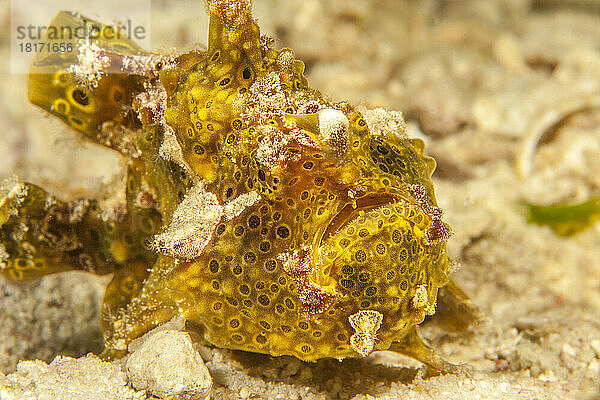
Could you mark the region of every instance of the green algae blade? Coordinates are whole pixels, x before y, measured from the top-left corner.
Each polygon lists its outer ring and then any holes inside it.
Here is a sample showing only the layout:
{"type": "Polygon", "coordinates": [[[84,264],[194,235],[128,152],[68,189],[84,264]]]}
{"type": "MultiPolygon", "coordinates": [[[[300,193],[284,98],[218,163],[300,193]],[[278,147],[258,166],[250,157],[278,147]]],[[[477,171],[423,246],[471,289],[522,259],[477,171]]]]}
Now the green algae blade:
{"type": "Polygon", "coordinates": [[[572,204],[562,204],[550,206],[541,206],[530,204],[525,204],[527,211],[527,218],[528,222],[533,224],[550,226],[557,235],[564,236],[571,236],[590,228],[600,217],[600,195],[584,202],[572,204]]]}

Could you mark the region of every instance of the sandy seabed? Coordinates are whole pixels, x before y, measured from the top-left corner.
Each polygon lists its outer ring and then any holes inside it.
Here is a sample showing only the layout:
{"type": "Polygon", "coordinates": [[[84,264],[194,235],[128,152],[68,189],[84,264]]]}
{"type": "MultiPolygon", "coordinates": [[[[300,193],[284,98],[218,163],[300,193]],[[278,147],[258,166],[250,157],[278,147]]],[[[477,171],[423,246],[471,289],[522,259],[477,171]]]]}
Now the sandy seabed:
{"type": "MultiPolygon", "coordinates": [[[[481,309],[485,319],[465,335],[451,335],[434,326],[424,326],[422,334],[448,361],[472,365],[473,375],[424,378],[418,363],[385,351],[365,359],[325,360],[310,364],[288,357],[276,358],[226,350],[198,348],[214,381],[214,399],[595,399],[600,398],[600,223],[574,237],[558,237],[549,228],[527,224],[520,204],[524,201],[546,204],[582,201],[600,193],[600,0],[449,0],[441,1],[349,0],[255,0],[254,12],[263,32],[275,37],[277,47],[291,47],[306,64],[309,83],[334,99],[402,111],[409,125],[409,135],[423,138],[439,165],[434,177],[438,200],[456,234],[449,242],[449,254],[463,265],[454,277],[481,309]]],[[[105,195],[105,190],[124,173],[118,155],[85,142],[26,101],[26,76],[9,74],[5,61],[0,82],[0,178],[16,174],[24,180],[39,184],[62,198],[105,195]]],[[[48,277],[18,286],[0,280],[0,372],[13,373],[19,360],[40,359],[50,363],[57,355],[80,356],[101,350],[101,334],[97,323],[102,295],[109,278],[73,272],[48,277]]],[[[162,1],[152,1],[152,36],[154,48],[182,47],[206,40],[207,18],[202,1],[162,1]]],[[[4,61],[9,59],[9,38],[5,30],[0,35],[0,52],[4,61]]],[[[9,1],[0,2],[0,20],[9,21],[9,1]]]]}

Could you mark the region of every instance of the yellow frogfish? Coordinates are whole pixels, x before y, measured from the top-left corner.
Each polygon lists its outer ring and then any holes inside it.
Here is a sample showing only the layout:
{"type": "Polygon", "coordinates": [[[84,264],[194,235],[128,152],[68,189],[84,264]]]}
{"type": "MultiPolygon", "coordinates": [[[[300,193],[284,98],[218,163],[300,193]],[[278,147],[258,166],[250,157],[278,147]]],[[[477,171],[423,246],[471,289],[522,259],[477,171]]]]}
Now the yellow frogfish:
{"type": "Polygon", "coordinates": [[[424,155],[423,141],[408,138],[401,114],[374,110],[361,112],[348,102],[333,102],[308,84],[302,63],[290,49],[275,50],[272,39],[261,35],[248,0],[209,0],[208,47],[165,54],[146,52],[128,38],[113,39],[112,27],[69,12],[60,12],[49,26],[85,27],[97,35],[72,42],[66,52],[38,53],[30,66],[28,99],[94,142],[120,152],[128,165],[124,196],[109,205],[94,199],[60,200],[34,184],[9,177],[0,188],[0,273],[9,280],[22,281],[61,271],[80,270],[113,276],[104,296],[101,326],[104,333],[106,359],[125,355],[130,341],[174,317],[182,317],[199,342],[222,348],[296,357],[307,362],[323,358],[365,357],[375,351],[388,350],[407,355],[446,373],[460,368],[443,360],[419,338],[417,328],[429,314],[451,329],[464,329],[474,320],[475,308],[448,276],[455,264],[447,256],[447,242],[452,232],[436,202],[431,178],[436,161],[424,155]]]}

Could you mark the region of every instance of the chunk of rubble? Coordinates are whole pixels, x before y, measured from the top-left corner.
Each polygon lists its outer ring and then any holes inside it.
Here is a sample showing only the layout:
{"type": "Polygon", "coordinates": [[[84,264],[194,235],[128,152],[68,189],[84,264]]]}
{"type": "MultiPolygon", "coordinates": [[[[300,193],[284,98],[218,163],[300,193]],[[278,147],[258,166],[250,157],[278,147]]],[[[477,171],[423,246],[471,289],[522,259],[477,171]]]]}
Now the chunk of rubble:
{"type": "Polygon", "coordinates": [[[212,380],[202,358],[194,348],[188,334],[177,330],[159,328],[145,335],[135,343],[130,344],[129,349],[133,351],[126,361],[125,370],[131,384],[136,390],[146,390],[158,398],[173,400],[200,400],[208,398],[212,387],[212,380]]]}
{"type": "Polygon", "coordinates": [[[49,364],[39,360],[33,361],[22,361],[18,363],[16,372],[5,376],[0,373],[0,399],[4,400],[23,399],[103,400],[129,400],[146,399],[145,393],[141,392],[138,393],[127,385],[126,375],[121,370],[118,363],[112,363],[104,362],[91,353],[83,357],[77,359],[69,357],[58,356],[49,364]]]}

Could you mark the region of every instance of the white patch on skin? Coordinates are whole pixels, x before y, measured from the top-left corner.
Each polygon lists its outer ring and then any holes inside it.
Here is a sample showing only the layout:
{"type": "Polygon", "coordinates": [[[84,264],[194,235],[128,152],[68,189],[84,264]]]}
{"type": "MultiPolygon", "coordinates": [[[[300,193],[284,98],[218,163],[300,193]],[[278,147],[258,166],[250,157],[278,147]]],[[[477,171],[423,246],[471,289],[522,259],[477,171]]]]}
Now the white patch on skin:
{"type": "Polygon", "coordinates": [[[314,268],[310,247],[306,246],[299,251],[281,253],[277,258],[282,262],[284,271],[293,280],[296,285],[297,296],[301,303],[300,310],[303,314],[313,315],[322,313],[328,309],[335,301],[338,293],[331,287],[324,287],[315,282],[315,272],[319,270],[314,268]]]}
{"type": "Polygon", "coordinates": [[[29,227],[22,222],[19,222],[19,223],[15,225],[14,230],[12,231],[10,236],[13,241],[18,242],[18,243],[22,241],[25,235],[28,231],[29,227]]]}
{"type": "Polygon", "coordinates": [[[188,164],[184,159],[182,150],[172,126],[168,125],[165,119],[165,112],[167,108],[167,94],[165,88],[161,85],[148,85],[145,91],[137,95],[134,102],[137,105],[138,117],[142,119],[143,110],[149,110],[152,116],[150,124],[163,126],[164,130],[164,135],[159,150],[159,157],[167,161],[172,161],[176,163],[185,170],[191,178],[196,180],[197,176],[188,164]]]}
{"type": "Polygon", "coordinates": [[[21,182],[19,178],[14,175],[10,177],[3,180],[0,184],[0,206],[3,206],[8,200],[15,199],[22,199],[26,194],[26,189],[25,185],[21,182]]]}
{"type": "Polygon", "coordinates": [[[69,215],[69,223],[74,224],[80,222],[87,211],[89,206],[89,200],[85,199],[79,199],[81,200],[76,200],[71,203],[72,209],[69,215]]]}
{"type": "Polygon", "coordinates": [[[145,91],[137,95],[133,103],[138,106],[138,117],[143,120],[140,110],[145,109],[149,109],[152,113],[153,119],[151,120],[151,124],[160,124],[166,128],[167,125],[164,117],[167,106],[167,94],[165,89],[162,85],[150,84],[145,85],[145,91]]]}
{"type": "Polygon", "coordinates": [[[263,135],[263,137],[259,144],[256,154],[256,159],[262,164],[267,166],[272,169],[279,165],[281,166],[285,164],[290,157],[286,150],[286,146],[289,142],[289,136],[285,134],[277,127],[270,125],[262,125],[257,127],[257,131],[263,135]]]}
{"type": "Polygon", "coordinates": [[[437,301],[430,306],[426,309],[426,315],[428,315],[430,316],[435,314],[437,307],[437,301]]]}
{"type": "Polygon", "coordinates": [[[373,109],[368,109],[364,107],[359,107],[359,110],[363,116],[371,132],[372,136],[376,137],[389,132],[394,132],[402,138],[408,138],[407,127],[401,112],[397,111],[390,111],[380,107],[373,109]]]}
{"type": "Polygon", "coordinates": [[[228,221],[238,216],[248,207],[253,205],[260,199],[260,195],[257,191],[253,191],[248,193],[243,194],[232,200],[226,203],[223,208],[223,213],[226,220],[228,221]]]}
{"type": "Polygon", "coordinates": [[[212,193],[205,191],[204,183],[202,181],[188,191],[187,195],[174,212],[171,222],[162,233],[155,235],[153,242],[153,246],[156,251],[175,258],[185,260],[192,260],[200,256],[212,237],[214,230],[223,217],[228,221],[238,216],[247,208],[256,203],[260,198],[259,194],[255,191],[241,195],[224,205],[219,204],[217,197],[212,193]]]}
{"type": "Polygon", "coordinates": [[[153,244],[156,250],[166,255],[176,258],[187,260],[191,260],[199,256],[212,237],[213,232],[223,215],[223,206],[219,204],[215,194],[204,191],[204,184],[200,183],[192,188],[174,212],[171,222],[164,232],[155,236],[153,244]]]}
{"type": "Polygon", "coordinates": [[[121,71],[129,74],[142,75],[151,78],[157,78],[161,70],[174,67],[175,63],[172,56],[167,56],[151,54],[146,55],[119,55],[122,57],[121,64],[121,71]],[[163,65],[159,67],[160,63],[163,65]]]}
{"type": "Polygon", "coordinates": [[[234,101],[233,107],[235,112],[240,114],[241,117],[252,122],[256,125],[262,125],[267,124],[270,119],[280,118],[284,115],[284,111],[287,106],[287,98],[281,87],[280,77],[276,72],[271,72],[257,78],[246,93],[237,95],[234,101]]]}
{"type": "Polygon", "coordinates": [[[187,171],[191,170],[187,164],[183,158],[183,155],[181,147],[177,140],[177,139],[173,130],[170,126],[165,126],[163,140],[159,149],[159,156],[165,160],[175,162],[187,171]]]}
{"type": "Polygon", "coordinates": [[[101,135],[98,136],[98,141],[108,146],[116,149],[122,153],[136,159],[142,155],[141,151],[137,148],[136,141],[140,133],[140,130],[133,130],[126,127],[121,124],[114,121],[106,121],[102,123],[101,130],[101,135]]]}
{"type": "Polygon", "coordinates": [[[419,309],[424,308],[428,306],[427,289],[427,285],[420,285],[415,288],[415,293],[412,299],[412,306],[417,309],[419,309]]]}
{"type": "Polygon", "coordinates": [[[5,179],[0,183],[0,226],[4,224],[12,216],[18,215],[20,205],[26,196],[27,194],[27,188],[16,176],[12,176],[5,179]]]}
{"type": "Polygon", "coordinates": [[[198,182],[200,178],[198,176],[191,168],[183,157],[183,152],[172,128],[166,124],[163,124],[164,132],[163,140],[159,149],[159,157],[167,161],[172,161],[174,162],[184,169],[187,174],[194,182],[198,182]]]}
{"type": "Polygon", "coordinates": [[[435,314],[437,303],[429,304],[428,299],[427,285],[423,284],[424,285],[418,285],[415,290],[415,293],[412,299],[412,307],[422,312],[426,315],[431,315],[435,314]]]}
{"type": "Polygon", "coordinates": [[[6,262],[8,260],[9,256],[4,245],[1,242],[0,245],[0,270],[5,269],[7,265],[6,262]]]}
{"type": "Polygon", "coordinates": [[[226,29],[226,32],[230,40],[237,41],[243,32],[242,29],[251,19],[251,0],[208,0],[208,7],[211,15],[218,15],[226,29]]]}
{"type": "Polygon", "coordinates": [[[350,338],[350,344],[351,348],[363,357],[365,357],[372,353],[377,337],[377,333],[383,321],[383,315],[377,311],[371,310],[362,310],[348,317],[350,324],[355,331],[355,333],[350,338]]]}
{"type": "Polygon", "coordinates": [[[293,64],[294,60],[294,55],[292,50],[288,49],[286,50],[282,50],[277,57],[276,62],[279,67],[280,68],[288,73],[291,73],[292,71],[293,64]]]}
{"type": "Polygon", "coordinates": [[[103,204],[101,218],[104,222],[111,221],[119,223],[123,221],[127,214],[127,207],[125,202],[118,198],[113,199],[107,199],[103,204]]]}
{"type": "Polygon", "coordinates": [[[330,108],[326,108],[318,112],[320,136],[326,142],[340,155],[344,153],[347,149],[348,143],[348,136],[350,123],[348,119],[342,111],[330,108]]]}
{"type": "Polygon", "coordinates": [[[72,65],[66,69],[66,71],[75,75],[76,80],[88,89],[92,89],[97,87],[99,81],[103,75],[105,70],[110,66],[111,62],[109,57],[104,54],[102,49],[94,42],[89,41],[89,40],[82,40],[78,48],[78,56],[77,54],[78,63],[72,65]]]}

